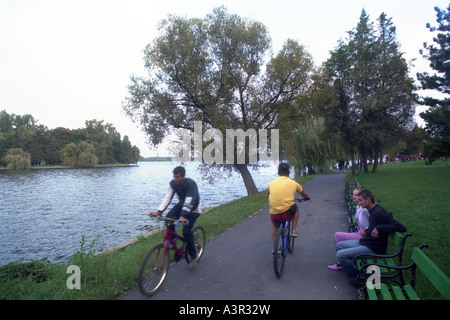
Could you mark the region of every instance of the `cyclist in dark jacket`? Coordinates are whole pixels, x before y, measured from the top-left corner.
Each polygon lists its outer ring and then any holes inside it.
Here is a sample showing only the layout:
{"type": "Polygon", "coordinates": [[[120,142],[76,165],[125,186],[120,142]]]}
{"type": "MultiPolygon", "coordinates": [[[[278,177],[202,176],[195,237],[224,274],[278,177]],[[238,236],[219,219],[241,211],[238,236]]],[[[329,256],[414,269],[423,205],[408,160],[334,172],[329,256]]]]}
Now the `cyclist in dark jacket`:
{"type": "MultiPolygon", "coordinates": [[[[194,180],[185,177],[185,168],[180,166],[173,169],[173,175],[174,179],[169,183],[169,188],[161,204],[156,212],[151,212],[149,216],[156,216],[163,213],[171,202],[174,195],[177,194],[179,201],[169,212],[166,217],[174,219],[179,219],[183,226],[183,237],[185,238],[190,257],[190,263],[189,265],[191,268],[195,266],[197,253],[195,248],[194,237],[192,230],[195,222],[200,215],[201,209],[200,199],[197,186],[194,180]]],[[[174,228],[174,226],[169,226],[169,228],[174,228]]]]}

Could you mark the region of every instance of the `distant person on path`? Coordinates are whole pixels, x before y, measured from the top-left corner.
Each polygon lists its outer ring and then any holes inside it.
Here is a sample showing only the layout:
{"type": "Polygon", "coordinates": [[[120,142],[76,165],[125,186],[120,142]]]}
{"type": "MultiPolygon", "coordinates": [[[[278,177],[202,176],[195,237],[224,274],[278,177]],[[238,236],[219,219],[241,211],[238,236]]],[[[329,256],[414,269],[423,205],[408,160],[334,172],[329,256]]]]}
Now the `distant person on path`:
{"type": "Polygon", "coordinates": [[[347,240],[341,241],[336,244],[336,257],[338,261],[342,266],[344,270],[349,277],[348,283],[353,286],[360,286],[357,277],[358,271],[353,263],[354,257],[359,254],[385,254],[387,247],[389,234],[395,232],[406,232],[405,226],[396,220],[383,208],[376,204],[372,193],[367,190],[362,190],[359,194],[359,205],[369,211],[369,227],[361,232],[362,238],[358,240],[347,240]]]}
{"type": "Polygon", "coordinates": [[[272,238],[274,242],[277,229],[278,221],[283,220],[292,220],[293,231],[291,235],[293,237],[298,237],[297,224],[299,216],[298,206],[294,203],[295,197],[295,193],[302,195],[305,200],[309,200],[309,196],[299,183],[290,178],[289,177],[290,170],[288,163],[279,163],[278,172],[279,177],[270,182],[268,186],[268,197],[270,209],[270,216],[272,224],[272,238]]]}
{"type": "MultiPolygon", "coordinates": [[[[191,268],[195,267],[197,253],[195,247],[194,237],[192,230],[195,222],[199,216],[201,211],[200,197],[199,196],[197,185],[194,180],[185,177],[185,167],[178,166],[173,171],[173,179],[169,184],[169,188],[157,212],[150,212],[149,216],[156,216],[162,214],[166,209],[170,203],[174,195],[177,194],[179,201],[169,212],[166,217],[174,219],[179,219],[183,226],[183,237],[185,238],[190,257],[189,267],[191,268]]],[[[169,228],[174,229],[174,225],[170,225],[169,228]]]]}
{"type": "MultiPolygon", "coordinates": [[[[355,188],[353,192],[353,201],[357,204],[356,208],[355,219],[357,222],[357,232],[336,232],[333,238],[335,247],[338,242],[346,240],[358,240],[362,238],[362,231],[369,227],[369,212],[366,208],[362,208],[359,204],[359,193],[364,189],[360,188],[355,188]]],[[[328,268],[332,270],[342,270],[343,268],[338,262],[333,265],[329,265],[328,268]]]]}
{"type": "Polygon", "coordinates": [[[343,172],[344,170],[344,160],[340,160],[338,165],[339,167],[340,172],[343,172]]]}

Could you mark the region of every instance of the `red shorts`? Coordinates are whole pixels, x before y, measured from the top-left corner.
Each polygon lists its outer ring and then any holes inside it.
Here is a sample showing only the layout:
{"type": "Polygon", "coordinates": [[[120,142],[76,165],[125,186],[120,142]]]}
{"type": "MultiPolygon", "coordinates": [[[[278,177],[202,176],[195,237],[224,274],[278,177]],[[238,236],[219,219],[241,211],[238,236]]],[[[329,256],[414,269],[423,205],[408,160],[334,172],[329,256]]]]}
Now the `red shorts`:
{"type": "Polygon", "coordinates": [[[288,221],[292,220],[298,209],[297,205],[295,203],[294,205],[290,207],[287,211],[279,214],[270,214],[270,217],[273,224],[277,224],[279,222],[277,221],[283,220],[288,221]]]}
{"type": "Polygon", "coordinates": [[[270,214],[270,218],[273,224],[277,224],[280,220],[288,221],[292,220],[294,216],[290,214],[286,213],[282,213],[280,214],[270,214]]]}

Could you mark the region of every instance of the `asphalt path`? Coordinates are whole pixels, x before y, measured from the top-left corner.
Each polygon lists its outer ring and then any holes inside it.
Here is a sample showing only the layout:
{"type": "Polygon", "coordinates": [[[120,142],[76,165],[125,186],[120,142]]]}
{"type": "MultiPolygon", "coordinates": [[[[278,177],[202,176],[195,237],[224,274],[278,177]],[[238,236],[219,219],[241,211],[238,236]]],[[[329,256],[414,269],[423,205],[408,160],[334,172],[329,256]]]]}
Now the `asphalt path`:
{"type": "Polygon", "coordinates": [[[345,176],[342,172],[318,175],[303,185],[312,200],[299,203],[300,215],[298,225],[299,235],[295,242],[295,251],[287,256],[283,275],[279,280],[274,273],[271,253],[273,246],[271,236],[271,224],[267,207],[259,211],[241,223],[224,232],[207,244],[203,255],[196,268],[190,270],[184,261],[171,265],[168,275],[161,289],[152,298],[141,294],[137,287],[129,290],[117,298],[123,300],[357,300],[359,297],[357,289],[348,285],[346,275],[341,271],[331,271],[326,266],[335,263],[335,251],[332,238],[335,231],[347,231],[348,225],[344,196],[345,176]]]}

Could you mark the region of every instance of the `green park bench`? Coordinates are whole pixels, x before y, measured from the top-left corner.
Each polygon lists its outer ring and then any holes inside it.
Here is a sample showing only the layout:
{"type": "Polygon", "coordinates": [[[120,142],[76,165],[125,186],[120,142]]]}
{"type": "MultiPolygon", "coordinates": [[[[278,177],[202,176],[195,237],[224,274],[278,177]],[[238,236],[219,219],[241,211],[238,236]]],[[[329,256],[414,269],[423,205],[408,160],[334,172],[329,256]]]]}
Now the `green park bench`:
{"type": "Polygon", "coordinates": [[[403,266],[403,256],[404,248],[407,238],[411,236],[411,233],[404,233],[396,232],[389,235],[389,244],[388,251],[394,252],[391,254],[388,253],[384,254],[362,254],[358,255],[354,258],[354,262],[359,272],[361,279],[366,279],[369,275],[367,272],[367,266],[375,264],[380,266],[381,278],[388,278],[400,285],[404,285],[403,269],[394,269],[403,266]],[[387,267],[389,267],[396,267],[393,269],[387,267]]]}
{"type": "Polygon", "coordinates": [[[362,184],[363,180],[364,182],[365,177],[365,173],[362,171],[360,171],[359,175],[358,175],[360,183],[362,184]]]}
{"type": "Polygon", "coordinates": [[[355,219],[356,205],[353,201],[353,192],[355,188],[355,183],[349,182],[347,182],[345,186],[345,199],[347,210],[348,218],[349,222],[351,225],[356,223],[355,219]]]}
{"type": "Polygon", "coordinates": [[[410,270],[411,274],[409,283],[404,284],[393,283],[390,281],[386,282],[382,281],[378,289],[374,287],[372,289],[365,286],[366,296],[369,300],[421,300],[416,291],[416,269],[419,268],[422,273],[445,300],[450,300],[450,279],[425,253],[422,249],[428,245],[423,245],[418,248],[414,248],[412,254],[412,263],[406,266],[391,266],[378,264],[374,264],[380,267],[392,269],[396,271],[403,271],[410,270]]]}

